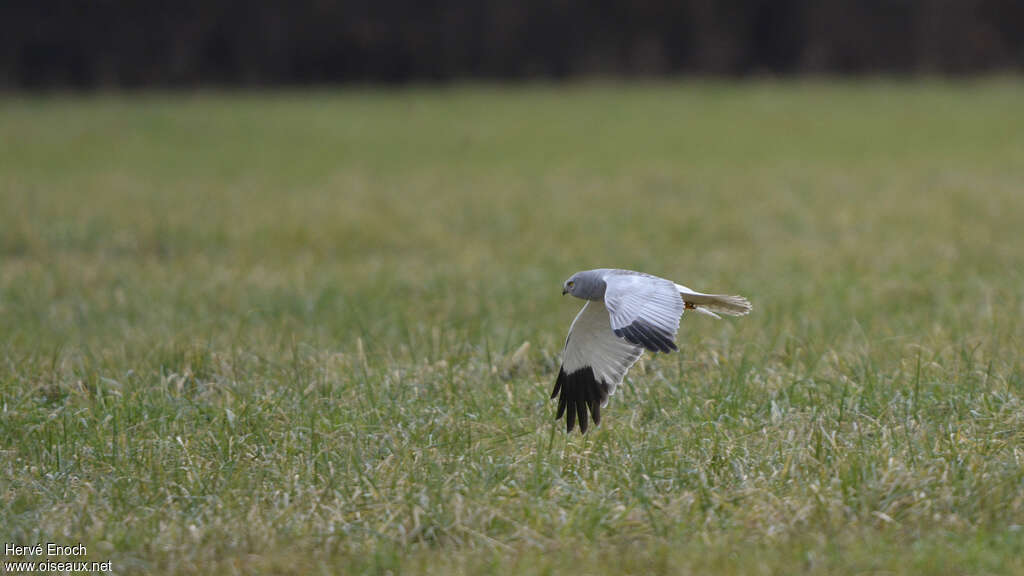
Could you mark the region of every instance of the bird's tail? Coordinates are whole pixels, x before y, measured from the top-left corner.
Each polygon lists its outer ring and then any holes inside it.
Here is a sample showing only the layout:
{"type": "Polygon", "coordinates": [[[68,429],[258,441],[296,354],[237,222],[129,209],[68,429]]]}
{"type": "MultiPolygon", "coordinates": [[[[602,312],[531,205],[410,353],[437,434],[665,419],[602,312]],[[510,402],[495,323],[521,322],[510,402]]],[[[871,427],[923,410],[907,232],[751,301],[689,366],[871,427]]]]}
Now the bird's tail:
{"type": "Polygon", "coordinates": [[[746,298],[736,295],[706,294],[694,291],[684,286],[675,284],[688,308],[715,317],[719,314],[731,316],[742,316],[751,312],[752,306],[746,298]]]}

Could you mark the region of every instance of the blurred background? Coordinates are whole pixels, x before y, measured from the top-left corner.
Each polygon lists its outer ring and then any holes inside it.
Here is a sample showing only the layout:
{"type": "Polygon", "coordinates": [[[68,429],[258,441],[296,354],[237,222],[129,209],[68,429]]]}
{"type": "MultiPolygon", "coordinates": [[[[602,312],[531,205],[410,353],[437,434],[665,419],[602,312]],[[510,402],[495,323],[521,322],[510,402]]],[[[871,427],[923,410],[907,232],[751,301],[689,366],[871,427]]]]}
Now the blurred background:
{"type": "Polygon", "coordinates": [[[314,83],[436,81],[473,78],[501,79],[684,74],[706,75],[892,73],[957,74],[1020,69],[1024,64],[1024,3],[1017,0],[650,0],[642,2],[417,0],[188,1],[152,4],[122,0],[82,1],[0,2],[0,80],[6,88],[303,84],[314,83]]]}
{"type": "Polygon", "coordinates": [[[1024,0],[337,1],[0,0],[0,542],[81,544],[120,574],[459,574],[654,573],[707,574],[1024,574],[1024,242],[1024,0]],[[640,269],[704,291],[746,294],[755,312],[737,321],[686,316],[677,354],[644,357],[605,411],[601,427],[582,438],[559,432],[549,397],[565,336],[580,303],[560,295],[562,282],[576,270],[600,267],[640,269]]]}

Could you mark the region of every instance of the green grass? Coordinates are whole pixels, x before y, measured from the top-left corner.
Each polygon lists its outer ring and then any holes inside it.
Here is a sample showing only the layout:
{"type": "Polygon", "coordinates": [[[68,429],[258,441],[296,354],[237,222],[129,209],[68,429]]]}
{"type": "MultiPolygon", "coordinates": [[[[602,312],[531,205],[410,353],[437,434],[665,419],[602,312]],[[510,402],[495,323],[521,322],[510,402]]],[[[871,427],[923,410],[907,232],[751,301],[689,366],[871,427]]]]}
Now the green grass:
{"type": "Polygon", "coordinates": [[[0,542],[85,544],[89,560],[111,560],[117,573],[495,573],[1024,574],[1024,84],[1011,78],[980,81],[729,83],[426,88],[402,90],[12,97],[0,100],[0,542]],[[703,290],[747,294],[756,311],[742,320],[683,319],[679,355],[649,357],[633,370],[591,434],[566,436],[549,399],[564,335],[580,303],[560,296],[561,282],[574,271],[600,265],[645,270],[703,290]]]}

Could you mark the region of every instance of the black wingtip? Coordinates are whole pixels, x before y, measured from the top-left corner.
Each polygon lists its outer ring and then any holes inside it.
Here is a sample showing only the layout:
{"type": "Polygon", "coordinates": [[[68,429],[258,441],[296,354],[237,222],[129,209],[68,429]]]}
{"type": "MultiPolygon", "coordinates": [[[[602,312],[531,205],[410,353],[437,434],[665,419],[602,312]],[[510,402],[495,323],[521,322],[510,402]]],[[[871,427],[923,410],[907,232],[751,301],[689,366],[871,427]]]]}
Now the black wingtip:
{"type": "Polygon", "coordinates": [[[561,419],[564,413],[566,417],[566,432],[571,434],[578,421],[581,434],[586,433],[589,427],[588,411],[595,425],[600,425],[600,406],[607,398],[608,394],[606,385],[596,379],[592,368],[585,367],[568,374],[561,368],[552,393],[552,399],[558,397],[558,408],[556,420],[561,419]]]}
{"type": "Polygon", "coordinates": [[[673,335],[660,328],[642,320],[637,320],[627,326],[613,330],[614,334],[637,346],[641,346],[650,351],[666,353],[674,351],[678,349],[673,339],[673,335]]]}

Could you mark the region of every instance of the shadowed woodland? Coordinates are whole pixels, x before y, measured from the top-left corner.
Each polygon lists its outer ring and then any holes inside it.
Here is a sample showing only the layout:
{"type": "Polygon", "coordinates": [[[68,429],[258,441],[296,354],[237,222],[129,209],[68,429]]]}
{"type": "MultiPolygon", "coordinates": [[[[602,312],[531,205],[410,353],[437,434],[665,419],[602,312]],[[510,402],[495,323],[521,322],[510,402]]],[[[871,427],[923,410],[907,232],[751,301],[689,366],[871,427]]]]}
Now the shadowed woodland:
{"type": "Polygon", "coordinates": [[[358,82],[440,81],[473,78],[500,79],[687,74],[711,75],[893,73],[950,74],[1018,70],[1024,65],[1024,3],[1017,0],[881,0],[847,1],[775,0],[599,2],[534,0],[524,1],[307,0],[292,2],[191,1],[155,4],[115,0],[97,2],[57,1],[0,3],[0,83],[7,88],[140,86],[259,85],[358,82]]]}

